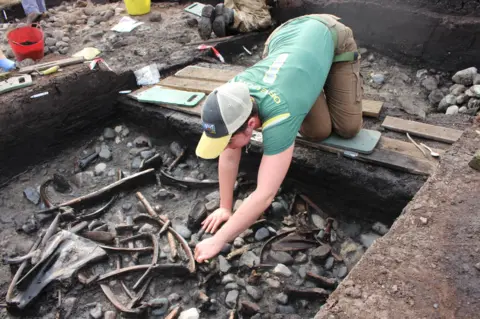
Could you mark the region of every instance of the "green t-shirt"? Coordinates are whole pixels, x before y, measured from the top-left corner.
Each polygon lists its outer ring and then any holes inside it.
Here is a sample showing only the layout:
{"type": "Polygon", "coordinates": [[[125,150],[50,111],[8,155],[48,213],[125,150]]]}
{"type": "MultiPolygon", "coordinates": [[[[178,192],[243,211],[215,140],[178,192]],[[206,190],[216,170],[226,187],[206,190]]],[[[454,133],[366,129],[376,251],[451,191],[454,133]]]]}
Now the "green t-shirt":
{"type": "Polygon", "coordinates": [[[262,128],[264,149],[264,155],[275,155],[285,150],[293,144],[297,134],[305,117],[320,94],[324,85],[333,61],[334,53],[334,44],[331,32],[324,24],[312,18],[304,17],[292,21],[279,29],[272,38],[268,46],[268,56],[264,59],[235,77],[231,82],[242,82],[248,85],[251,95],[256,99],[259,109],[259,116],[263,124],[262,128]]]}

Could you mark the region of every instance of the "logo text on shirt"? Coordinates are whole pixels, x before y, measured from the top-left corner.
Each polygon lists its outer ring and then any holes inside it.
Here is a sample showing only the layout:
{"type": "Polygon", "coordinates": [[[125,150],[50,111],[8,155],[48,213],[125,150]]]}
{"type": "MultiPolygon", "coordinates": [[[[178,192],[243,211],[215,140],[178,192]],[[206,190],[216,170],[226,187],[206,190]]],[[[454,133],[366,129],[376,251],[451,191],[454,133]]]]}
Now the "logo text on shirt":
{"type": "Polygon", "coordinates": [[[262,81],[269,84],[273,84],[276,80],[277,74],[287,59],[289,55],[285,53],[278,56],[266,72],[262,81]]]}

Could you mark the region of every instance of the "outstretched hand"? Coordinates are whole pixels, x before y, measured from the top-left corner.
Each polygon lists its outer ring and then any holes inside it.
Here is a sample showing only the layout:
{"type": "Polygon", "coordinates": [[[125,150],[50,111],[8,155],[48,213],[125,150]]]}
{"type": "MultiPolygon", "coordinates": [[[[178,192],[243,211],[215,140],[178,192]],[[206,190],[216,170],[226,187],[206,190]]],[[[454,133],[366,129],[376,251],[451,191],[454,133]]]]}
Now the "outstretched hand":
{"type": "Polygon", "coordinates": [[[232,215],[231,211],[227,209],[223,208],[218,208],[205,219],[202,223],[202,228],[206,230],[204,231],[207,233],[215,233],[218,229],[221,224],[227,221],[232,215]]]}
{"type": "Polygon", "coordinates": [[[204,261],[214,257],[219,254],[223,247],[225,243],[218,240],[214,236],[204,240],[197,244],[195,249],[194,256],[195,260],[199,263],[205,262],[204,261]]]}

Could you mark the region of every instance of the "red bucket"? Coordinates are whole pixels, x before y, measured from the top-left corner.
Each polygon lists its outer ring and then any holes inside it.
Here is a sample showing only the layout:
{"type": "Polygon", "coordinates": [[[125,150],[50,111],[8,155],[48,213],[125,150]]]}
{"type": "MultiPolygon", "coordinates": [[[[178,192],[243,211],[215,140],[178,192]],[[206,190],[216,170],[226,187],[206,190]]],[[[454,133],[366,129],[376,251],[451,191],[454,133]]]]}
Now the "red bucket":
{"type": "Polygon", "coordinates": [[[25,27],[21,27],[13,30],[8,33],[7,36],[8,41],[17,61],[21,61],[28,58],[35,60],[41,60],[44,56],[44,35],[41,29],[33,27],[27,26],[25,27]]]}

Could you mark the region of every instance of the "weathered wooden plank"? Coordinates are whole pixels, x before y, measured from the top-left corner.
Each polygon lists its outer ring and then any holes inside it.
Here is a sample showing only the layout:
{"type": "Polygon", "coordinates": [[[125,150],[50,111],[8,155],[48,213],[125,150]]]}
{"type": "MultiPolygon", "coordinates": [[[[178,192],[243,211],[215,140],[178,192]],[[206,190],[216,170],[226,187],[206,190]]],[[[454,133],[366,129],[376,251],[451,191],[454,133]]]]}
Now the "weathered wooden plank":
{"type": "Polygon", "coordinates": [[[83,57],[76,57],[72,58],[68,58],[47,62],[33,65],[21,68],[18,72],[21,73],[29,73],[33,72],[37,70],[39,71],[44,70],[48,68],[56,66],[63,67],[81,63],[85,60],[83,57]]]}
{"type": "MultiPolygon", "coordinates": [[[[198,80],[213,82],[221,82],[217,85],[208,83],[208,85],[202,84],[198,82],[191,82],[191,81],[179,83],[171,79],[168,85],[173,85],[170,87],[181,88],[192,91],[198,91],[202,88],[211,89],[208,91],[200,91],[202,92],[209,93],[218,86],[228,81],[240,73],[239,71],[224,69],[208,68],[196,66],[188,66],[174,74],[177,77],[198,80]]],[[[362,102],[363,114],[365,116],[378,118],[384,102],[364,99],[362,102]]]]}
{"type": "MultiPolygon", "coordinates": [[[[166,78],[160,81],[159,85],[181,90],[201,92],[208,94],[212,92],[216,88],[235,76],[233,71],[229,70],[225,70],[194,67],[202,70],[194,75],[194,70],[188,67],[177,72],[176,76],[172,76],[166,78]],[[222,81],[219,79],[227,79],[226,81],[222,81]],[[196,77],[192,79],[190,76],[196,77]],[[179,73],[181,77],[177,76],[179,73]]],[[[384,102],[368,100],[363,100],[363,116],[378,117],[384,102]]],[[[179,111],[183,111],[183,109],[179,111]]]]}
{"type": "Polygon", "coordinates": [[[384,102],[380,101],[368,100],[363,99],[365,100],[362,100],[362,110],[363,116],[373,117],[378,118],[382,109],[384,102]]]}
{"type": "Polygon", "coordinates": [[[241,72],[232,70],[216,69],[194,66],[188,66],[183,69],[179,71],[175,74],[175,77],[203,80],[211,81],[215,81],[223,83],[227,82],[241,72]]]}
{"type": "Polygon", "coordinates": [[[160,81],[159,84],[160,85],[176,89],[197,92],[202,92],[207,94],[211,93],[214,89],[223,84],[219,82],[214,81],[210,81],[195,79],[175,77],[176,76],[170,76],[160,81]]]}
{"type": "MultiPolygon", "coordinates": [[[[414,157],[422,159],[427,159],[422,153],[416,146],[411,143],[403,141],[382,136],[379,143],[378,147],[384,149],[401,153],[405,155],[414,157]]],[[[444,150],[432,148],[432,150],[438,153],[442,156],[445,152],[444,150]]],[[[436,160],[432,158],[433,161],[438,161],[436,160]]]]}
{"type": "MultiPolygon", "coordinates": [[[[377,148],[373,153],[368,155],[364,154],[359,154],[352,159],[360,161],[385,167],[417,175],[424,175],[428,176],[433,173],[437,163],[428,160],[406,155],[398,152],[387,149],[377,148]]],[[[337,154],[344,154],[344,151],[336,148],[325,146],[321,144],[312,142],[297,138],[296,141],[299,144],[337,154]]],[[[351,156],[347,156],[348,158],[352,158],[351,156]]]]}
{"type": "Polygon", "coordinates": [[[399,132],[408,133],[413,135],[425,138],[439,141],[452,144],[459,139],[463,132],[463,131],[427,124],[414,121],[406,120],[394,117],[387,116],[382,124],[382,126],[388,129],[399,132]]]}

